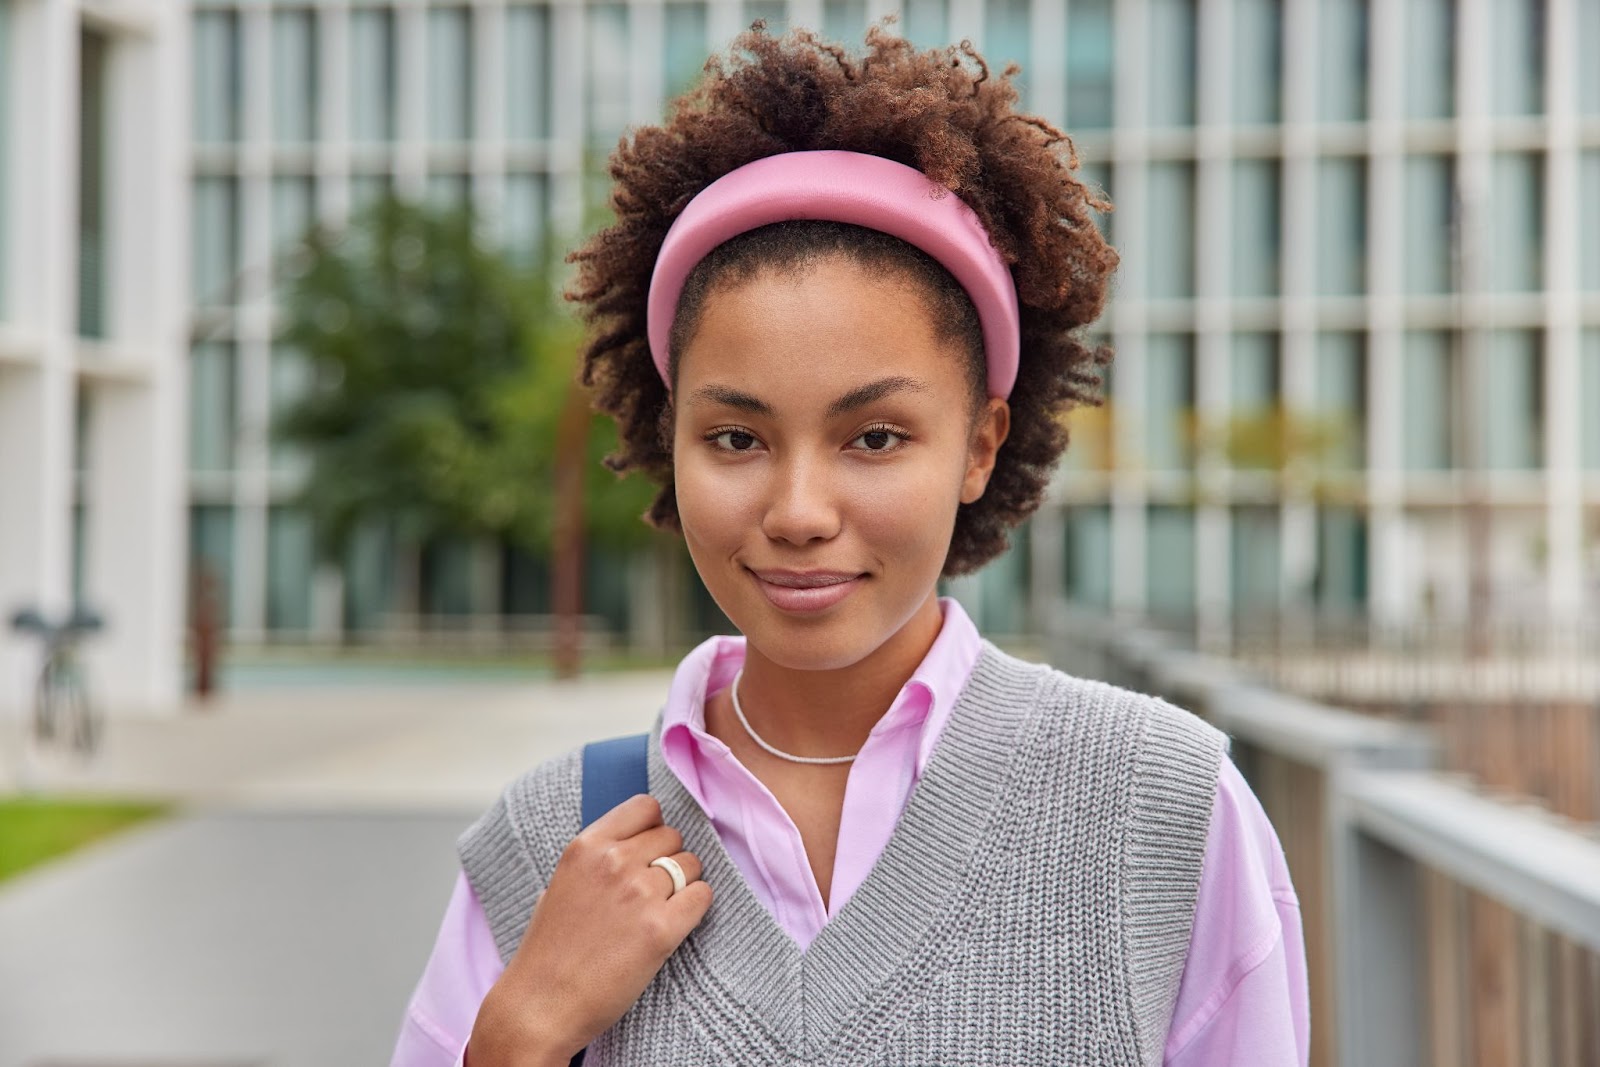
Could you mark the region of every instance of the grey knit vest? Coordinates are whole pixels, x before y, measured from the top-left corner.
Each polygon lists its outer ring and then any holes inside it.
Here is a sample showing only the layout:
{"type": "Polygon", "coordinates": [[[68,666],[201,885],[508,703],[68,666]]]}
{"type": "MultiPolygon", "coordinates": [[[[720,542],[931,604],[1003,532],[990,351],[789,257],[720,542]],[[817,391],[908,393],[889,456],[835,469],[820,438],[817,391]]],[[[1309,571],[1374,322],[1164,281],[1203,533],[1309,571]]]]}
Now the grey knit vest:
{"type": "MultiPolygon", "coordinates": [[[[1165,702],[1014,659],[987,643],[887,846],[864,883],[803,954],[746,885],[704,814],[661,759],[659,716],[648,749],[650,789],[715,889],[712,908],[623,1018],[590,1046],[587,1067],[618,1065],[1015,1065],[1159,1067],[1186,957],[1219,766],[1228,742],[1216,729],[1165,702]]],[[[580,822],[581,763],[577,751],[524,773],[459,840],[460,857],[505,960],[515,952],[539,891],[580,822]]]]}

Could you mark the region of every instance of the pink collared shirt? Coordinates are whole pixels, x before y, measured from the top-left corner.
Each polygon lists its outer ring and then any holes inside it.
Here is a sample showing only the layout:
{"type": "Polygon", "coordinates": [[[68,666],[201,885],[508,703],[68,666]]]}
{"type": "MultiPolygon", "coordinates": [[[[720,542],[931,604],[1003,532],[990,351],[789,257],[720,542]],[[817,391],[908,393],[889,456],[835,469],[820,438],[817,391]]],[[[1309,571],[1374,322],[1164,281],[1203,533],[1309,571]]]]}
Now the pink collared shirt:
{"type": "MultiPolygon", "coordinates": [[[[925,658],[872,731],[849,771],[828,905],[824,906],[797,829],[767,788],[704,729],[705,700],[729,683],[744,659],[744,639],[716,636],[696,648],[678,665],[663,712],[662,749],[666,765],[704,809],[730,856],[756,895],[803,949],[854,894],[886,845],[981,650],[981,637],[957,601],[941,597],[944,625],[925,658]]],[[[1309,1052],[1308,992],[1299,906],[1277,837],[1253,793],[1230,760],[1224,759],[1215,796],[1187,961],[1165,1047],[1165,1067],[1305,1067],[1309,1052]]],[[[481,907],[463,874],[455,884],[436,943],[406,1012],[391,1067],[459,1066],[479,1005],[504,968],[481,907]]]]}

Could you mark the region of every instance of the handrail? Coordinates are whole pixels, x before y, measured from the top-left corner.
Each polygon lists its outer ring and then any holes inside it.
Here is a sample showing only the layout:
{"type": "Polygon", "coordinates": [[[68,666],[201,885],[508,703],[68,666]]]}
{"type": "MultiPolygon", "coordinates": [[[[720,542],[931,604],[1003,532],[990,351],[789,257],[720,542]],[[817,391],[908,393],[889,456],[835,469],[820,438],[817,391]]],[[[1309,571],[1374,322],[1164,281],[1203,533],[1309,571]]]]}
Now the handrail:
{"type": "MultiPolygon", "coordinates": [[[[1239,663],[1179,648],[1169,636],[1133,623],[1085,613],[1058,599],[1043,614],[1057,665],[1156,694],[1186,706],[1238,741],[1249,757],[1242,768],[1278,765],[1265,781],[1299,836],[1293,844],[1310,877],[1301,888],[1322,954],[1312,971],[1331,1016],[1320,1028],[1322,1062],[1348,1067],[1413,1067],[1427,1056],[1431,1012],[1442,1011],[1457,1024],[1477,1006],[1450,999],[1428,968],[1457,966],[1459,942],[1440,960],[1420,952],[1419,931],[1426,925],[1425,870],[1495,901],[1524,921],[1600,953],[1600,838],[1533,805],[1487,794],[1461,778],[1437,771],[1439,746],[1432,728],[1365,715],[1271,689],[1239,663]]],[[[1486,937],[1504,953],[1496,934],[1450,934],[1460,925],[1440,918],[1429,937],[1486,937]]],[[[1533,1018],[1550,1009],[1546,994],[1517,988],[1533,1018]]]]}
{"type": "Polygon", "coordinates": [[[1437,774],[1388,773],[1355,775],[1346,785],[1352,815],[1365,832],[1571,939],[1600,952],[1600,841],[1564,824],[1542,809],[1495,800],[1437,774]]]}

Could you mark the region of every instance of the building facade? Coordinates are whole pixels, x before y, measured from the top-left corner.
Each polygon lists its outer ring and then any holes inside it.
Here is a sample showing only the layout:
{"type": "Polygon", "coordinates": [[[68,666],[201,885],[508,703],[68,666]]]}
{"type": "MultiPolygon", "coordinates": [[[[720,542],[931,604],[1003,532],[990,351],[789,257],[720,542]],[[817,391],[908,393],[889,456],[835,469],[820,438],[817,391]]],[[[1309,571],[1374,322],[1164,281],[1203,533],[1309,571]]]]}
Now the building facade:
{"type": "Polygon", "coordinates": [[[189,325],[186,271],[189,137],[186,116],[189,19],[186,5],[168,0],[5,0],[0,3],[0,617],[0,714],[27,705],[40,662],[38,642],[10,631],[11,614],[32,606],[59,622],[75,603],[97,610],[107,625],[84,649],[95,694],[116,709],[168,710],[177,704],[183,640],[183,524],[185,512],[183,371],[189,325]]]}
{"type": "MultiPolygon", "coordinates": [[[[1579,0],[714,0],[456,0],[195,0],[192,133],[194,338],[189,399],[189,556],[223,578],[236,639],[326,638],[380,624],[390,598],[389,542],[380,526],[337,568],[316,565],[308,523],[291,506],[298,460],[270,440],[271,413],[303,385],[296,355],[275,342],[274,294],[284,251],[314,217],[336,222],[383,190],[474,204],[513,253],[531,258],[545,234],[577,234],[606,189],[587,175],[630,124],[654,121],[714,51],[754,18],[810,25],[850,42],[883,13],[923,45],[970,38],[991,61],[1020,61],[1027,105],[1072,132],[1089,178],[1118,205],[1105,224],[1124,261],[1102,337],[1116,348],[1107,407],[1074,419],[1075,445],[1046,505],[1010,555],[956,588],[992,630],[1024,629],[1028,590],[1061,588],[1090,605],[1214,625],[1294,611],[1396,623],[1482,611],[1574,621],[1592,615],[1600,558],[1600,395],[1600,67],[1578,62],[1586,44],[1600,45],[1600,6],[1579,0]]],[[[431,549],[425,603],[458,613],[537,609],[537,579],[511,576],[483,594],[473,545],[431,549]]],[[[593,597],[626,615],[628,570],[601,560],[592,571],[593,597]]]]}

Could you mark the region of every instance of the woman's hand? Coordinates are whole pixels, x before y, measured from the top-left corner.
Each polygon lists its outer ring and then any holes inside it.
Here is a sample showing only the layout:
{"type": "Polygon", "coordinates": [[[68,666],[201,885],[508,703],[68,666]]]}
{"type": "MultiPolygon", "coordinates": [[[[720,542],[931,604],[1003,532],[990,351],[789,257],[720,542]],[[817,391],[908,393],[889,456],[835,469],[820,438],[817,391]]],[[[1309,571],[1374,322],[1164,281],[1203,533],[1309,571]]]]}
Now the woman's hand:
{"type": "Polygon", "coordinates": [[[571,1057],[619,1019],[631,1007],[668,958],[705,915],[713,898],[696,855],[683,851],[680,832],[663,824],[659,802],[647,795],[635,795],[586,827],[565,849],[547,887],[536,902],[528,928],[512,960],[483,1000],[469,1042],[471,1067],[567,1065],[571,1057]],[[674,896],[670,874],[650,862],[663,855],[675,858],[689,884],[674,896]]]}

